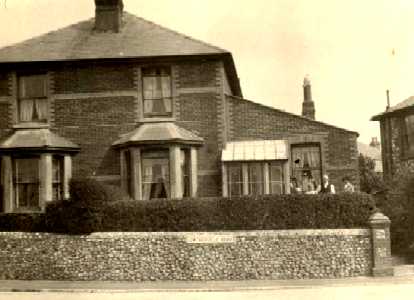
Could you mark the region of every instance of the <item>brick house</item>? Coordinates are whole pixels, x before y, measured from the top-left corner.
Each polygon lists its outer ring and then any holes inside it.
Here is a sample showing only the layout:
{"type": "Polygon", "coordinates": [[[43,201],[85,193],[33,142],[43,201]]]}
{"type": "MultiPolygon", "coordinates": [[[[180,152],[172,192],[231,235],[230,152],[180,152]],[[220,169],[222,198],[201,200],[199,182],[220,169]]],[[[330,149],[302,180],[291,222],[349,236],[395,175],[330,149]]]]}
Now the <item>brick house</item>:
{"type": "Polygon", "coordinates": [[[386,111],[377,115],[373,116],[371,120],[380,122],[381,142],[383,169],[383,174],[385,179],[389,179],[399,171],[408,169],[414,172],[414,98],[413,96],[391,107],[387,106],[386,111]]]}
{"type": "Polygon", "coordinates": [[[341,190],[341,177],[349,175],[354,183],[358,183],[356,133],[314,120],[315,112],[309,79],[304,81],[303,116],[296,115],[252,102],[243,98],[234,62],[230,52],[172,31],[123,11],[122,0],[96,0],[96,17],[0,50],[0,134],[4,139],[0,142],[2,198],[2,211],[9,212],[43,210],[48,201],[69,198],[68,182],[73,177],[88,176],[107,183],[118,185],[134,199],[230,196],[253,194],[290,193],[289,178],[294,175],[300,181],[304,171],[312,173],[316,181],[320,182],[323,173],[329,174],[333,183],[341,190]]]}

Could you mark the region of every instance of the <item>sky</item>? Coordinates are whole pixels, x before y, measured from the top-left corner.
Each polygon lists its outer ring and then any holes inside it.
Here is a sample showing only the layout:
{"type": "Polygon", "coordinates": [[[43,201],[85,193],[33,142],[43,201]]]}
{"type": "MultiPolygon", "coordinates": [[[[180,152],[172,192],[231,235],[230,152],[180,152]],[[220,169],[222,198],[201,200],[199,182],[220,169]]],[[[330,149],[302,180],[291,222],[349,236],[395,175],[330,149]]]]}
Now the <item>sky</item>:
{"type": "MultiPolygon", "coordinates": [[[[124,0],[125,10],[149,20],[232,52],[240,79],[244,97],[250,100],[300,115],[303,98],[302,83],[307,74],[312,82],[312,93],[316,108],[316,120],[359,132],[359,141],[369,143],[371,137],[380,135],[378,123],[370,121],[371,116],[386,110],[386,89],[390,90],[391,105],[397,104],[414,94],[412,71],[414,67],[414,17],[414,1],[410,0],[248,0],[167,0],[146,1],[139,0],[124,0]]],[[[0,0],[0,47],[7,46],[94,16],[94,0],[0,0]]]]}

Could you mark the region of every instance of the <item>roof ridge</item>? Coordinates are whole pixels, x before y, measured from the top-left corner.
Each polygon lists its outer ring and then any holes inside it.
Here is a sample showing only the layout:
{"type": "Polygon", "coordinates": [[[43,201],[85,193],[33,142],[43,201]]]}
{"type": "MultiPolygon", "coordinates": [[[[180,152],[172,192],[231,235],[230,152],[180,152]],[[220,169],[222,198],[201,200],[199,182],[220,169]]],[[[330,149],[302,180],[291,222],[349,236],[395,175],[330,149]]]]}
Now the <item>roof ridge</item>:
{"type": "Polygon", "coordinates": [[[308,118],[297,114],[280,109],[276,108],[272,106],[256,102],[255,101],[236,96],[226,94],[227,97],[230,97],[235,99],[242,100],[261,106],[270,109],[283,113],[302,119],[319,124],[337,129],[356,134],[359,136],[358,132],[343,128],[334,125],[319,121],[308,118]]]}
{"type": "Polygon", "coordinates": [[[229,52],[229,51],[219,47],[212,44],[185,34],[175,30],[169,28],[149,20],[126,11],[123,12],[123,13],[134,17],[140,20],[157,27],[163,30],[188,39],[198,43],[200,43],[206,46],[214,48],[216,50],[223,52],[229,52]]]}

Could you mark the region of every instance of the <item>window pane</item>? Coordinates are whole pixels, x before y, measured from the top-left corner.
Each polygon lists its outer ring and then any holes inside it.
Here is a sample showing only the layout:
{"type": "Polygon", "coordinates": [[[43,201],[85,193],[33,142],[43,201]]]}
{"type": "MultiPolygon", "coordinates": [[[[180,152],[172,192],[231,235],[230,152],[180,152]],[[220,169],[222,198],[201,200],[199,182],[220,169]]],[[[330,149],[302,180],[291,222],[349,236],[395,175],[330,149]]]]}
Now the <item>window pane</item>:
{"type": "Polygon", "coordinates": [[[229,186],[229,196],[241,196],[242,194],[242,183],[230,183],[229,186]]]}
{"type": "Polygon", "coordinates": [[[409,116],[405,117],[406,136],[406,144],[407,142],[406,150],[408,150],[410,152],[414,151],[414,115],[409,116]]]}
{"type": "Polygon", "coordinates": [[[249,176],[248,178],[249,182],[249,194],[255,195],[259,195],[263,194],[263,173],[262,164],[260,163],[250,163],[248,164],[249,176]]]}
{"type": "Polygon", "coordinates": [[[23,184],[18,184],[16,194],[17,192],[17,207],[20,208],[32,208],[39,207],[39,188],[38,184],[29,184],[25,183],[23,184]]]}
{"type": "Polygon", "coordinates": [[[53,166],[52,171],[53,192],[53,200],[62,200],[63,198],[63,179],[62,181],[63,176],[62,171],[63,173],[63,157],[57,156],[53,156],[52,165],[53,166]]]}
{"type": "Polygon", "coordinates": [[[171,113],[171,98],[163,98],[165,99],[145,100],[144,103],[144,113],[149,114],[153,113],[157,113],[162,115],[171,113]]]}
{"type": "Polygon", "coordinates": [[[184,150],[180,150],[180,162],[182,174],[182,185],[183,197],[189,197],[190,193],[190,177],[189,158],[189,151],[184,150]]]}
{"type": "Polygon", "coordinates": [[[273,194],[282,194],[284,193],[283,184],[282,182],[271,182],[270,189],[270,193],[273,194]]]}
{"type": "Polygon", "coordinates": [[[317,185],[321,182],[322,169],[321,168],[321,153],[319,145],[299,145],[295,146],[292,146],[291,160],[292,168],[292,175],[296,180],[300,188],[305,192],[309,192],[315,189],[317,185]]]}
{"type": "Polygon", "coordinates": [[[243,182],[242,175],[242,169],[241,164],[229,164],[227,170],[228,168],[228,186],[229,196],[240,196],[243,194],[242,191],[242,180],[243,182]]]}
{"type": "Polygon", "coordinates": [[[269,164],[269,172],[270,190],[270,194],[283,194],[284,192],[284,181],[283,183],[284,177],[283,170],[283,166],[281,162],[273,162],[269,164]]]}
{"type": "Polygon", "coordinates": [[[41,74],[43,75],[37,75],[23,76],[19,77],[19,97],[22,98],[38,98],[45,97],[47,96],[46,89],[46,75],[41,74]]]}
{"type": "Polygon", "coordinates": [[[39,174],[39,172],[38,159],[32,158],[34,159],[16,159],[17,178],[17,182],[38,182],[39,174]]]}
{"type": "Polygon", "coordinates": [[[273,181],[282,181],[283,179],[283,171],[282,164],[280,163],[271,163],[269,167],[270,173],[270,180],[273,181]]]}
{"type": "Polygon", "coordinates": [[[153,152],[144,152],[142,162],[142,177],[143,199],[147,200],[159,198],[169,198],[170,192],[170,182],[168,151],[155,151],[153,152]]]}
{"type": "Polygon", "coordinates": [[[15,203],[17,208],[39,208],[39,158],[21,158],[19,159],[15,159],[14,176],[15,199],[15,203]]]}
{"type": "Polygon", "coordinates": [[[143,84],[144,114],[156,114],[163,115],[170,114],[172,110],[171,101],[172,103],[171,79],[170,72],[169,68],[145,68],[142,70],[143,78],[143,84]]]}

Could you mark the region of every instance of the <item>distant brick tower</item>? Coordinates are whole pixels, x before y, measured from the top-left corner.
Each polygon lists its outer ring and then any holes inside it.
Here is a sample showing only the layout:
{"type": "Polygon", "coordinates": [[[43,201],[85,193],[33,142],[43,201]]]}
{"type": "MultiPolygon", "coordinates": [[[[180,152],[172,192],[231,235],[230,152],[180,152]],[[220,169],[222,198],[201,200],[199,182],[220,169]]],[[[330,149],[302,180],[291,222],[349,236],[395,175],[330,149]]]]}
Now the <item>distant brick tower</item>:
{"type": "Polygon", "coordinates": [[[304,95],[304,99],[302,107],[302,116],[315,120],[315,107],[314,103],[312,99],[311,87],[311,83],[307,75],[304,79],[303,86],[304,95]]]}

